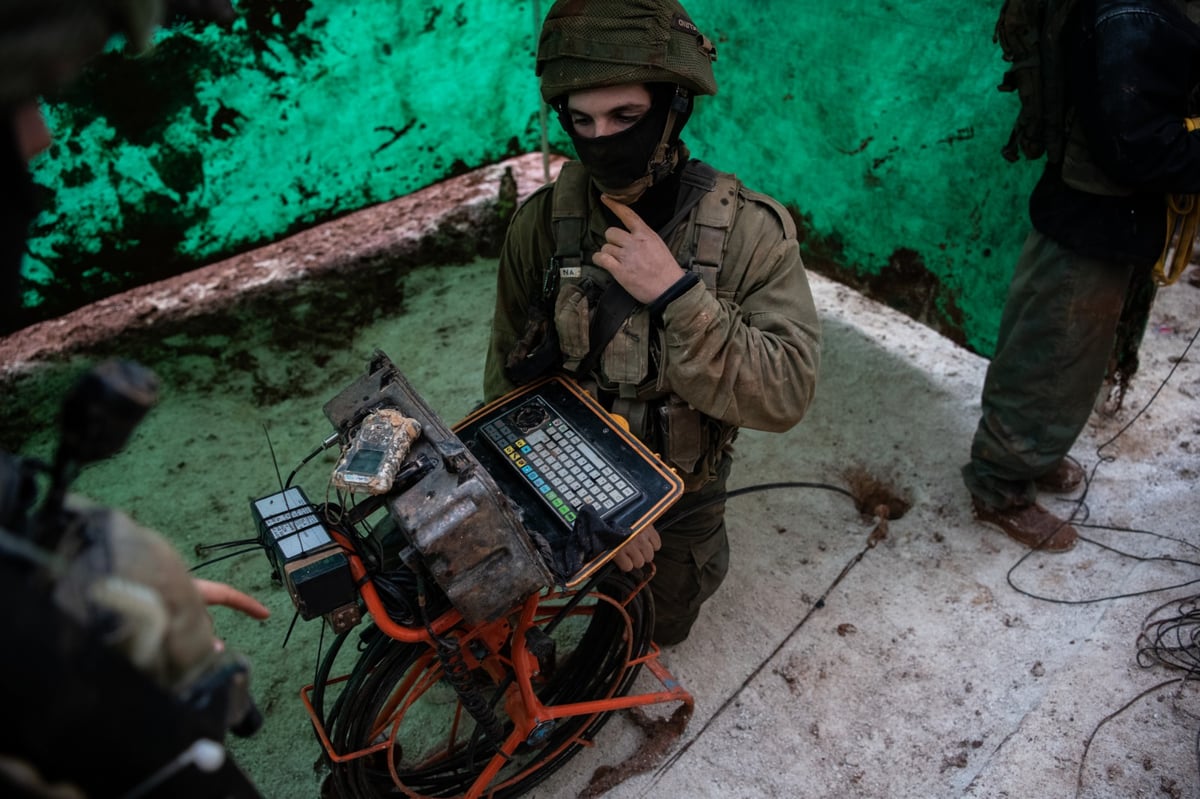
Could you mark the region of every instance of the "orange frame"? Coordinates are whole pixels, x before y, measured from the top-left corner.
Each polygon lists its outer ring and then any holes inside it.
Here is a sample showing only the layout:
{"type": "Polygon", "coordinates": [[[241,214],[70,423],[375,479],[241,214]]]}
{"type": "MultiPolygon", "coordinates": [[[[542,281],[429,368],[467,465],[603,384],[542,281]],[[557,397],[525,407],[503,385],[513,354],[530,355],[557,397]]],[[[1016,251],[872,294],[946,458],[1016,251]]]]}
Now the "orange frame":
{"type": "MultiPolygon", "coordinates": [[[[525,770],[495,785],[490,785],[520,744],[531,737],[538,726],[555,720],[580,716],[596,716],[602,713],[669,702],[681,702],[691,710],[695,701],[658,659],[662,651],[653,643],[648,653],[632,659],[632,641],[626,640],[626,668],[644,665],[662,686],[662,690],[637,695],[609,696],[597,700],[549,706],[539,701],[532,684],[538,670],[537,658],[525,647],[525,632],[536,624],[540,603],[569,595],[573,592],[553,590],[545,594],[533,594],[514,610],[515,628],[511,617],[480,624],[467,631],[462,640],[482,638],[511,644],[509,658],[515,677],[505,699],[505,709],[515,728],[462,798],[480,799],[526,776],[525,770]]],[[[335,534],[350,559],[351,569],[373,622],[387,636],[402,642],[429,646],[429,651],[422,658],[424,664],[410,672],[396,697],[410,697],[402,706],[391,704],[379,716],[386,721],[374,732],[373,741],[390,726],[393,731],[368,747],[349,752],[336,751],[312,703],[313,683],[301,689],[301,699],[329,759],[335,763],[342,763],[392,748],[404,715],[422,693],[413,689],[440,680],[442,676],[429,632],[422,628],[406,627],[391,620],[362,562],[340,535],[335,534]]],[[[629,620],[625,607],[649,583],[649,575],[621,601],[600,594],[597,598],[613,606],[629,620]]],[[[430,624],[438,635],[458,625],[463,617],[452,608],[430,624]]],[[[400,780],[393,761],[388,760],[395,786],[410,799],[425,799],[424,795],[411,791],[400,780]]],[[[566,740],[549,758],[572,745],[590,746],[592,742],[576,737],[566,740]]],[[[326,681],[326,686],[346,681],[348,674],[326,681]]],[[[488,661],[501,656],[492,654],[477,664],[487,669],[488,661]]],[[[499,652],[500,647],[488,646],[488,652],[499,652]]]]}

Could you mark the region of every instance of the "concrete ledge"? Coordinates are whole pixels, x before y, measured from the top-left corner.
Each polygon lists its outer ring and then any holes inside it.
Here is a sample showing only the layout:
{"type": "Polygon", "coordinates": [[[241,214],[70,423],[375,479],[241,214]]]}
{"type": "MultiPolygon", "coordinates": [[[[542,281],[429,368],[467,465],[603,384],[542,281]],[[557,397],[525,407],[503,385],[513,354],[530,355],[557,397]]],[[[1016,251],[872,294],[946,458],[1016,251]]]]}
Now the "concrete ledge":
{"type": "Polygon", "coordinates": [[[147,330],[219,310],[263,292],[291,286],[333,273],[343,273],[384,262],[409,260],[417,254],[435,262],[445,237],[471,239],[496,228],[502,232],[497,206],[506,174],[510,169],[520,201],[555,174],[564,159],[554,156],[547,165],[540,153],[531,153],[491,165],[434,185],[410,195],[363,210],[301,232],[271,244],[180,275],[101,300],[61,317],[36,324],[0,339],[0,381],[46,360],[89,349],[120,334],[147,330]]]}

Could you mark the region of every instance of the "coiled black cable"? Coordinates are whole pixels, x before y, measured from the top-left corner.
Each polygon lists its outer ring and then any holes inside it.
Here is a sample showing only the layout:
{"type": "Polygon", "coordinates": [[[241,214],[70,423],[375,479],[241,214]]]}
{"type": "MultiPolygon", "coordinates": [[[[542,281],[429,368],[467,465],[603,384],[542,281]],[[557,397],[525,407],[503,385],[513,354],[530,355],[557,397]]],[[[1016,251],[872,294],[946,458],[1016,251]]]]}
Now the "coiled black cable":
{"type": "Polygon", "coordinates": [[[1193,595],[1162,604],[1150,612],[1138,637],[1137,662],[1143,668],[1159,665],[1184,671],[1186,678],[1193,679],[1200,677],[1200,595],[1193,595]],[[1173,604],[1174,614],[1164,614],[1173,604]]]}
{"type": "MultiPolygon", "coordinates": [[[[648,651],[653,628],[653,602],[647,590],[628,598],[637,585],[637,576],[605,568],[579,591],[586,596],[604,595],[623,607],[630,621],[609,602],[596,598],[594,606],[581,611],[576,601],[566,600],[542,630],[552,634],[570,617],[587,624],[573,649],[564,656],[552,675],[536,689],[540,701],[549,706],[600,699],[628,693],[641,668],[628,663],[648,651]]],[[[313,692],[314,705],[337,751],[350,753],[370,744],[383,709],[396,699],[394,691],[417,668],[429,668],[429,645],[396,642],[372,627],[362,634],[363,649],[327,715],[323,709],[328,699],[325,688],[313,692]]],[[[486,732],[477,721],[467,742],[419,767],[401,763],[403,751],[392,751],[400,777],[409,790],[431,797],[454,797],[465,793],[498,750],[494,741],[501,741],[511,732],[512,724],[499,714],[500,703],[512,675],[497,686],[487,706],[501,727],[501,735],[486,732]]],[[[500,779],[524,776],[490,795],[503,799],[522,795],[559,768],[599,731],[611,714],[606,712],[564,719],[536,745],[521,745],[500,779]]],[[[372,799],[397,794],[388,766],[387,753],[331,764],[330,787],[341,799],[372,799]]],[[[346,638],[344,633],[333,645],[321,665],[318,686],[326,682],[346,638]]],[[[459,671],[453,679],[478,679],[484,672],[459,671]]],[[[442,675],[451,683],[450,670],[442,675]]],[[[564,639],[576,631],[561,632],[564,639]]]]}

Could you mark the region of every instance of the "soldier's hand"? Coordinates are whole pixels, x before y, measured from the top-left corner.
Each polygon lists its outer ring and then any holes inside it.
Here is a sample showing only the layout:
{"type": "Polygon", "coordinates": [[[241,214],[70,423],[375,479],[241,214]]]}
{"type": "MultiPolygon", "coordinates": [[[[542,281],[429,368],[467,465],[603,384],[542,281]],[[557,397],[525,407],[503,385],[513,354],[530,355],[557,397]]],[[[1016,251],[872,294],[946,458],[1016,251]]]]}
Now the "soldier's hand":
{"type": "Polygon", "coordinates": [[[655,231],[646,224],[636,212],[606,195],[602,195],[601,200],[618,218],[626,229],[611,226],[605,231],[606,242],[593,258],[594,264],[608,271],[634,299],[644,304],[650,304],[675,284],[684,273],[672,253],[655,231]]]}
{"type": "Polygon", "coordinates": [[[626,543],[615,555],[613,561],[617,568],[624,572],[647,565],[653,561],[655,552],[661,548],[661,539],[654,525],[649,525],[639,534],[626,543]]]}

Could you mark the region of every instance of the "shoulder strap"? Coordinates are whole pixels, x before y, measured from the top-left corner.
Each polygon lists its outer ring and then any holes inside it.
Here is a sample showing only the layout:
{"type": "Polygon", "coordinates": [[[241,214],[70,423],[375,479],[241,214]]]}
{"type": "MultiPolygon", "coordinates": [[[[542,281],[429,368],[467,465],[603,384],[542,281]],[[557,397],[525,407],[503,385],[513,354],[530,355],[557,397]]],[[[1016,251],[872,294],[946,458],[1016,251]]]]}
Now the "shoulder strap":
{"type": "Polygon", "coordinates": [[[713,191],[716,185],[717,173],[712,167],[697,160],[691,160],[685,166],[680,175],[680,181],[684,189],[679,192],[676,210],[672,218],[656,232],[664,239],[691,213],[694,207],[703,199],[706,194],[713,191]]]}
{"type": "Polygon", "coordinates": [[[565,260],[573,259],[576,263],[565,263],[569,266],[576,265],[581,256],[581,246],[587,209],[587,194],[589,182],[587,171],[580,162],[570,161],[563,164],[559,175],[554,185],[553,194],[552,220],[555,238],[555,256],[565,260]]]}
{"type": "Polygon", "coordinates": [[[575,373],[581,376],[589,375],[597,366],[604,350],[625,321],[637,306],[637,302],[616,280],[612,280],[598,298],[589,328],[590,350],[580,363],[575,373]]]}
{"type": "MultiPolygon", "coordinates": [[[[543,283],[544,299],[550,302],[557,291],[558,278],[561,270],[582,269],[584,233],[586,229],[587,201],[589,177],[581,162],[571,161],[564,164],[554,185],[552,220],[555,250],[543,283]]],[[[599,297],[589,330],[590,351],[581,361],[575,373],[585,375],[594,370],[605,348],[637,303],[616,281],[612,281],[599,297]]]]}
{"type": "Polygon", "coordinates": [[[717,279],[729,235],[737,209],[738,181],[734,176],[718,172],[707,166],[712,175],[712,188],[700,197],[693,223],[690,269],[698,273],[709,291],[715,291],[717,279]]]}
{"type": "Polygon", "coordinates": [[[569,161],[564,163],[553,186],[552,223],[555,250],[543,279],[543,302],[551,301],[556,292],[560,268],[580,269],[582,265],[582,244],[586,221],[587,205],[588,175],[581,162],[569,161]]]}
{"type": "MultiPolygon", "coordinates": [[[[679,178],[686,189],[680,192],[675,214],[658,232],[664,238],[695,210],[690,261],[683,266],[698,273],[710,291],[714,290],[727,235],[736,209],[737,180],[731,176],[722,174],[700,160],[690,160],[679,178]]],[[[560,268],[582,267],[582,244],[586,221],[586,201],[589,177],[580,162],[566,162],[555,184],[552,219],[556,249],[543,282],[546,299],[554,295],[560,268]]],[[[594,370],[604,350],[638,303],[616,281],[612,281],[598,299],[589,330],[590,351],[580,362],[577,374],[587,374],[594,370]]]]}

